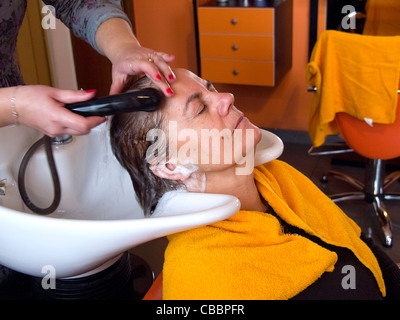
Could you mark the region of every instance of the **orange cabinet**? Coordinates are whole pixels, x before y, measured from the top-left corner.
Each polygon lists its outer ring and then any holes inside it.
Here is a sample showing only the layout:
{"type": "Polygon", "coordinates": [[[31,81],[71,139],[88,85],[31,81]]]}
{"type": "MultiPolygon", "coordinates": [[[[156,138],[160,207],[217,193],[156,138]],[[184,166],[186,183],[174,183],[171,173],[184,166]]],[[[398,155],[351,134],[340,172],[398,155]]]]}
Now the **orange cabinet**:
{"type": "Polygon", "coordinates": [[[199,35],[201,44],[200,49],[200,53],[201,57],[215,57],[231,59],[265,60],[272,61],[274,60],[274,37],[271,35],[264,36],[256,35],[251,35],[243,34],[245,35],[229,34],[207,34],[203,33],[199,35]]]}
{"type": "Polygon", "coordinates": [[[256,7],[252,2],[246,7],[236,6],[236,1],[230,1],[227,6],[218,6],[215,0],[197,7],[200,65],[201,76],[213,82],[249,85],[275,86],[286,72],[290,69],[292,57],[292,0],[280,1],[278,6],[256,7]]]}
{"type": "Polygon", "coordinates": [[[212,1],[210,7],[205,6],[201,6],[198,13],[199,23],[202,32],[208,32],[215,33],[213,32],[234,33],[267,34],[273,34],[274,30],[274,24],[273,20],[274,18],[273,9],[269,8],[244,8],[242,7],[238,8],[220,7],[212,6],[212,1]]]}

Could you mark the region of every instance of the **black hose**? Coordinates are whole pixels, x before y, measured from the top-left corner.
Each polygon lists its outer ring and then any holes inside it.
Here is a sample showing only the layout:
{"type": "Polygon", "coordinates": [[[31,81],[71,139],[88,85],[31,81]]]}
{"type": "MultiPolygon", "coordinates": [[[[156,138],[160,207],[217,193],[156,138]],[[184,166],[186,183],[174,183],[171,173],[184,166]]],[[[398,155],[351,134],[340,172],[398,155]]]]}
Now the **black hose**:
{"type": "Polygon", "coordinates": [[[35,142],[25,154],[20,166],[19,170],[18,179],[18,186],[21,197],[27,207],[34,212],[41,215],[46,215],[50,214],[56,210],[60,202],[61,196],[61,190],[59,178],[54,159],[52,150],[51,137],[45,136],[36,142],[35,142]],[[45,208],[40,208],[33,204],[27,194],[25,186],[25,174],[28,163],[30,159],[39,147],[44,144],[48,163],[50,169],[54,187],[54,198],[52,203],[49,207],[45,208]]]}

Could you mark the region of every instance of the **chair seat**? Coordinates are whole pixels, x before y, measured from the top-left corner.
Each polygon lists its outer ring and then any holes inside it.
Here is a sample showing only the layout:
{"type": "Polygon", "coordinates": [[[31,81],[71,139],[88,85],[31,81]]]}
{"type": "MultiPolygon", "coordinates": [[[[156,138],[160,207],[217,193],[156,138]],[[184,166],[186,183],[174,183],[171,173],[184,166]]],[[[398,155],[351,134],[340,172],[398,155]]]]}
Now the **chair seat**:
{"type": "Polygon", "coordinates": [[[372,127],[364,121],[351,116],[345,113],[338,113],[336,116],[336,122],[343,138],[349,147],[359,154],[367,158],[384,160],[396,158],[400,156],[400,141],[399,137],[400,129],[400,98],[396,112],[396,121],[392,124],[382,124],[374,123],[372,127]]]}
{"type": "Polygon", "coordinates": [[[163,284],[163,276],[162,271],[157,277],[153,283],[149,290],[144,297],[143,300],[162,300],[163,284]]]}

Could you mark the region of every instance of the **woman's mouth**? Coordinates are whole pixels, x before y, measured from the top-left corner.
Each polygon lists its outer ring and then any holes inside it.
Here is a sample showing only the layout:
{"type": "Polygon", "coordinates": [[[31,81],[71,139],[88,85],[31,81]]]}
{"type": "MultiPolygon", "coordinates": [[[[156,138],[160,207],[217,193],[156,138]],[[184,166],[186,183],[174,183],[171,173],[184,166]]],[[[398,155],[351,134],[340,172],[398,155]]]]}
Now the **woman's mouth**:
{"type": "Polygon", "coordinates": [[[236,130],[240,124],[244,118],[244,117],[242,114],[239,118],[235,127],[236,130]]]}

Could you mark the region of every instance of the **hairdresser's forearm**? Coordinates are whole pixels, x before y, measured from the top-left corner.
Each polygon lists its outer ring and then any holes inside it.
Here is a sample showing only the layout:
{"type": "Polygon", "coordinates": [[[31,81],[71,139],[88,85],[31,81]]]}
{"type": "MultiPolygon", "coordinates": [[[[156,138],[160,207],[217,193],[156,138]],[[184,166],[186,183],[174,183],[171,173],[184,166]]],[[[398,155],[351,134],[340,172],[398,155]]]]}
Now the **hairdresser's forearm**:
{"type": "Polygon", "coordinates": [[[102,23],[98,29],[96,33],[96,43],[99,48],[112,63],[118,60],[119,54],[124,51],[123,48],[129,48],[132,50],[141,46],[132,31],[130,26],[125,20],[117,18],[111,18],[102,23]]]}
{"type": "Polygon", "coordinates": [[[130,77],[134,75],[146,74],[164,93],[165,95],[169,96],[173,94],[171,89],[169,83],[174,81],[175,77],[169,65],[174,58],[174,56],[166,53],[153,50],[153,49],[141,47],[131,29],[130,24],[123,19],[115,18],[111,18],[101,24],[96,33],[96,45],[102,52],[112,63],[112,83],[110,89],[110,94],[120,93],[129,81],[130,77]]]}

